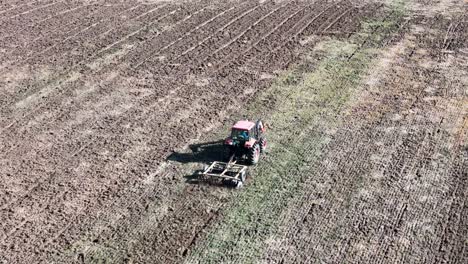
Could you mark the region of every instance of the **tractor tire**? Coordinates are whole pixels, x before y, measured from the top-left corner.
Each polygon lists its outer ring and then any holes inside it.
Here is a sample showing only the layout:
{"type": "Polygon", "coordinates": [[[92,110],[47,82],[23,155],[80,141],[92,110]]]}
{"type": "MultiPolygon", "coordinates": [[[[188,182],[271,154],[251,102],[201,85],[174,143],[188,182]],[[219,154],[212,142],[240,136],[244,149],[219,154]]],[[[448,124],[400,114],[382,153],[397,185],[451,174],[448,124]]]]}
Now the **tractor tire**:
{"type": "Polygon", "coordinates": [[[267,142],[265,138],[261,138],[259,141],[260,149],[261,153],[265,153],[263,152],[265,151],[267,146],[267,142]]]}
{"type": "Polygon", "coordinates": [[[250,165],[254,165],[258,163],[260,156],[260,147],[258,143],[257,143],[253,145],[251,149],[248,150],[247,157],[247,163],[250,165]]]}

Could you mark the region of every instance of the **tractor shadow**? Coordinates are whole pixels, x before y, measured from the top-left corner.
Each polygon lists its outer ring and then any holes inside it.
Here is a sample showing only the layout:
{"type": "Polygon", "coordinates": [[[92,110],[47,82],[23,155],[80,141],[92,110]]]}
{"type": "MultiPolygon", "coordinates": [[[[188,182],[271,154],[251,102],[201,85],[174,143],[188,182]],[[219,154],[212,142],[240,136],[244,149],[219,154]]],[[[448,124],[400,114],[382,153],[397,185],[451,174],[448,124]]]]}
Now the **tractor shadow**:
{"type": "Polygon", "coordinates": [[[185,164],[190,163],[198,163],[209,164],[214,161],[222,161],[224,152],[223,140],[214,141],[210,142],[189,145],[190,152],[173,152],[167,159],[167,160],[181,163],[185,164]]]}
{"type": "MultiPolygon", "coordinates": [[[[184,164],[194,163],[197,164],[202,164],[207,166],[215,161],[223,161],[224,157],[224,140],[219,140],[215,141],[189,145],[189,151],[185,152],[174,152],[168,156],[167,160],[177,162],[184,164]]],[[[204,171],[200,165],[200,169],[196,170],[190,175],[185,175],[184,177],[187,183],[200,185],[200,184],[213,186],[217,186],[229,188],[236,188],[228,184],[224,183],[219,180],[211,181],[205,181],[199,179],[199,175],[204,171]]]]}

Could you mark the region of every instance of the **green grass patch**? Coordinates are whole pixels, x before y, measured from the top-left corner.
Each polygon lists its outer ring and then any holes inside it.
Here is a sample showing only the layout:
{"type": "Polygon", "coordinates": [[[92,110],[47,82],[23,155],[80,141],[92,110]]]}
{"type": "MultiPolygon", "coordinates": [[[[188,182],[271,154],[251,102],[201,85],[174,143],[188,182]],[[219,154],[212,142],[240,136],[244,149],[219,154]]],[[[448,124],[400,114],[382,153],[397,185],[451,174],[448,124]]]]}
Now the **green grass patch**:
{"type": "MultiPolygon", "coordinates": [[[[298,65],[278,78],[273,86],[258,98],[259,103],[266,100],[274,102],[268,111],[272,113],[264,118],[271,127],[267,135],[270,143],[268,153],[252,171],[253,177],[244,189],[237,191],[224,211],[222,221],[218,223],[201,244],[193,250],[186,261],[190,263],[255,263],[261,255],[264,243],[277,229],[279,217],[288,204],[289,200],[298,192],[311,171],[310,164],[321,157],[324,146],[330,141],[328,132],[340,126],[340,114],[353,93],[358,89],[361,79],[379,53],[378,45],[397,29],[404,13],[403,6],[399,4],[394,6],[384,21],[369,21],[363,24],[362,31],[347,42],[332,40],[325,41],[316,46],[311,57],[323,57],[311,72],[307,72],[307,68],[298,65]]],[[[251,107],[246,115],[254,117],[266,111],[262,108],[251,107]]],[[[254,103],[250,105],[262,105],[254,103]]]]}

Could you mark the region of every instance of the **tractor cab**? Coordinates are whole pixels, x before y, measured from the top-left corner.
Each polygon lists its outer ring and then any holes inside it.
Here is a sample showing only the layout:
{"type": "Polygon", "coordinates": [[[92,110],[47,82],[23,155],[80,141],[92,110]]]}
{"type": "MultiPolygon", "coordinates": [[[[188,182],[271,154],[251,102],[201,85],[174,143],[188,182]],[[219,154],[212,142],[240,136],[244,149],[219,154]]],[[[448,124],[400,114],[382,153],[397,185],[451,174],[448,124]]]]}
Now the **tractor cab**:
{"type": "Polygon", "coordinates": [[[249,141],[250,137],[251,131],[246,130],[232,129],[231,138],[234,141],[249,141]]]}
{"type": "Polygon", "coordinates": [[[254,129],[255,125],[253,122],[245,121],[238,121],[232,128],[231,135],[231,139],[234,141],[240,141],[245,142],[249,141],[251,137],[252,137],[256,138],[254,129]]]}
{"type": "Polygon", "coordinates": [[[225,159],[230,161],[233,157],[236,159],[247,158],[249,164],[256,164],[258,160],[260,152],[264,150],[266,146],[266,141],[263,135],[265,130],[262,122],[259,120],[255,123],[247,120],[243,120],[235,123],[231,130],[231,134],[225,141],[226,151],[226,155],[225,159]]]}

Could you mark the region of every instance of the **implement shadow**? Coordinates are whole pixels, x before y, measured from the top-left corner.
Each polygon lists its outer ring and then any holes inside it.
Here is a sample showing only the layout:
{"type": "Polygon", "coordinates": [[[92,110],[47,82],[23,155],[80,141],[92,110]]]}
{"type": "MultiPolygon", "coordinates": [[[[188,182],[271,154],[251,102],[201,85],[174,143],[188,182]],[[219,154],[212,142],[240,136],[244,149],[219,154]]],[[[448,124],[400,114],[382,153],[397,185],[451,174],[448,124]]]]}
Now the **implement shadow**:
{"type": "MultiPolygon", "coordinates": [[[[223,140],[215,141],[189,145],[189,152],[173,152],[167,159],[168,161],[172,161],[181,163],[185,164],[192,163],[200,163],[206,166],[211,163],[215,161],[223,161],[224,157],[224,149],[223,140]]],[[[193,174],[184,176],[186,182],[194,184],[200,184],[199,175],[205,170],[201,169],[200,170],[196,170],[193,174]]],[[[209,183],[212,185],[213,183],[209,183]]]]}

